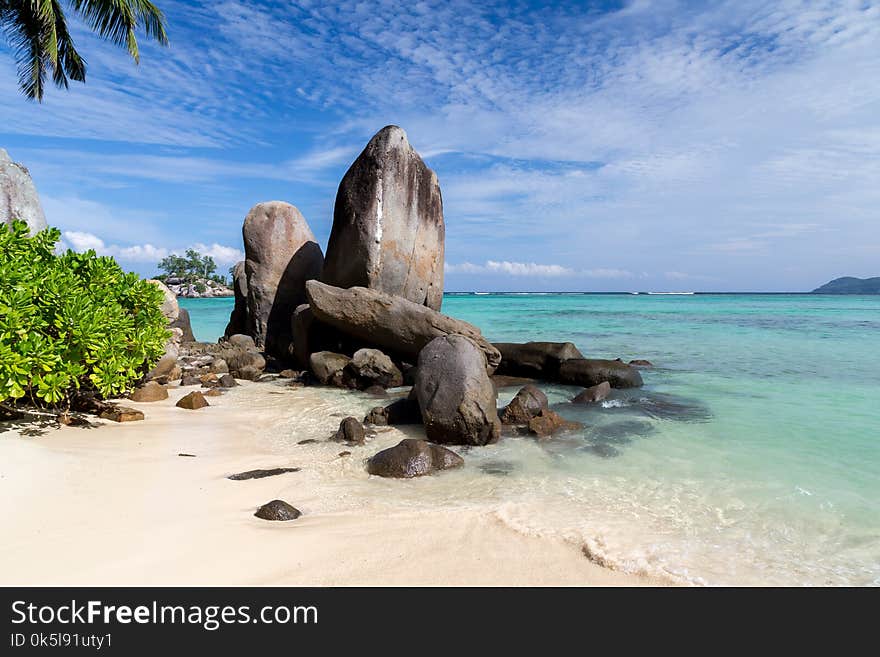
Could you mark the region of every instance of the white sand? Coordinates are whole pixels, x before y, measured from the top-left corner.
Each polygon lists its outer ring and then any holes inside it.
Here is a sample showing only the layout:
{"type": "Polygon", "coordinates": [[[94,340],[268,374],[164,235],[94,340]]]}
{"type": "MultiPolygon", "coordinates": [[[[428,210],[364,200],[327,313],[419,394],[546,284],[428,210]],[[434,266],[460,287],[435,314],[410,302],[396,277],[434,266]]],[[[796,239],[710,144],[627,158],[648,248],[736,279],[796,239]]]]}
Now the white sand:
{"type": "Polygon", "coordinates": [[[124,403],[144,410],[146,421],[120,424],[96,420],[97,428],[61,427],[32,438],[9,431],[0,433],[0,515],[3,531],[0,541],[0,585],[641,585],[659,582],[606,569],[586,559],[579,546],[558,539],[520,534],[486,511],[407,503],[407,496],[419,492],[420,481],[380,480],[365,473],[362,459],[405,437],[397,428],[384,431],[362,447],[349,447],[325,440],[339,419],[320,391],[252,383],[210,400],[211,407],[191,412],[174,407],[175,400],[192,389],[172,390],[170,400],[148,404],[124,403]],[[303,516],[293,522],[268,522],[252,517],[257,506],[278,497],[301,509],[303,516]],[[225,476],[252,468],[299,467],[302,471],[258,480],[230,481],[225,476]],[[297,445],[302,438],[319,438],[319,444],[297,445]],[[352,456],[338,457],[342,450],[351,450],[352,456]],[[181,452],[196,454],[195,458],[177,456],[181,452]]]}

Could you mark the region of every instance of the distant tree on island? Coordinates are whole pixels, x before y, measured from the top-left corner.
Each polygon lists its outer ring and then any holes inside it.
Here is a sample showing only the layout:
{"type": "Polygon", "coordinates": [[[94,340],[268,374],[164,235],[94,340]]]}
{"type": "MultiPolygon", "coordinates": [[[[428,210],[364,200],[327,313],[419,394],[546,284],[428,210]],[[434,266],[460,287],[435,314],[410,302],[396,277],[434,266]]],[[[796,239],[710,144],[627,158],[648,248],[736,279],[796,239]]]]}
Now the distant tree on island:
{"type": "Polygon", "coordinates": [[[77,15],[98,35],[126,49],[135,62],[139,63],[139,50],[135,32],[141,29],[149,36],[164,46],[168,44],[164,14],[150,0],[31,0],[0,0],[0,27],[16,58],[20,90],[27,98],[41,102],[44,94],[47,74],[51,73],[52,80],[59,88],[67,88],[70,80],[85,82],[86,63],[75,48],[62,4],[66,4],[69,11],[77,15]]]}
{"type": "Polygon", "coordinates": [[[215,274],[217,268],[216,264],[211,256],[203,256],[194,249],[187,249],[184,257],[173,253],[164,258],[158,263],[158,268],[164,273],[156,277],[162,280],[177,279],[182,283],[195,285],[198,291],[204,292],[204,280],[211,280],[226,287],[227,283],[225,276],[215,274]]]}

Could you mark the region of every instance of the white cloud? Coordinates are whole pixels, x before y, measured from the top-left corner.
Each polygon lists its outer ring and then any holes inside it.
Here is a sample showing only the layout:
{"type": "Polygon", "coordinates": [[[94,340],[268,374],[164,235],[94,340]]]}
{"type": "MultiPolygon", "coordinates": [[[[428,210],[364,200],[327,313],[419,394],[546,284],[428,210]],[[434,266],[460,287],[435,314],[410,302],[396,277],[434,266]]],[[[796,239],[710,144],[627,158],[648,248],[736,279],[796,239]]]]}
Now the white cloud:
{"type": "Polygon", "coordinates": [[[557,264],[540,264],[532,262],[520,262],[487,260],[484,264],[480,265],[467,262],[456,264],[445,264],[445,272],[455,274],[461,273],[474,274],[484,273],[489,274],[502,274],[512,276],[560,277],[581,277],[607,279],[635,278],[634,274],[627,270],[608,268],[603,268],[580,270],[557,264]]]}
{"type": "Polygon", "coordinates": [[[99,255],[111,256],[118,259],[124,263],[150,264],[155,265],[162,259],[173,253],[183,255],[188,248],[192,248],[202,254],[211,256],[219,267],[227,267],[245,258],[243,252],[235,248],[217,244],[208,245],[197,243],[188,247],[176,248],[159,247],[152,244],[128,245],[109,244],[94,234],[77,231],[64,231],[60,246],[79,252],[93,250],[99,255]]]}

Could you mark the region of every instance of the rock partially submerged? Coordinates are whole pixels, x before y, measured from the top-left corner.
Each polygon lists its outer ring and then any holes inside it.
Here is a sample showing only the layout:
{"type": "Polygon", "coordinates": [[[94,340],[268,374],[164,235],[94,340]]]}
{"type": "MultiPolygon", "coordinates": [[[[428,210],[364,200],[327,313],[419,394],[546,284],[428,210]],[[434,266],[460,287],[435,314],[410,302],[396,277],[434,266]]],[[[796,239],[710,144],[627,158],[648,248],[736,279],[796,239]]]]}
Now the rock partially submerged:
{"type": "Polygon", "coordinates": [[[559,370],[559,380],[568,384],[590,387],[596,386],[604,382],[608,382],[612,388],[618,388],[622,389],[643,386],[642,376],[636,368],[617,360],[589,359],[571,359],[563,362],[559,370]]]}
{"type": "Polygon", "coordinates": [[[400,297],[438,311],[442,305],[445,231],[441,195],[437,176],[425,164],[409,143],[405,132],[397,126],[387,126],[376,134],[351,166],[340,183],[335,203],[333,224],[321,281],[342,288],[360,286],[400,297]]]}
{"type": "Polygon", "coordinates": [[[254,515],[258,518],[270,521],[287,521],[294,520],[302,515],[300,511],[285,501],[275,499],[269,502],[260,507],[254,515]]]}
{"type": "Polygon", "coordinates": [[[494,371],[501,359],[500,353],[482,335],[479,329],[470,324],[444,315],[429,308],[404,299],[361,287],[343,289],[312,280],[307,282],[306,289],[311,309],[317,319],[349,335],[381,348],[386,352],[412,363],[427,344],[436,338],[451,335],[462,335],[471,339],[483,353],[490,373],[494,371]]]}
{"type": "Polygon", "coordinates": [[[576,430],[582,428],[582,424],[566,420],[554,411],[547,409],[542,409],[541,412],[529,420],[528,427],[530,433],[536,435],[540,439],[546,438],[557,432],[562,431],[576,430]]]}
{"type": "Polygon", "coordinates": [[[347,417],[341,422],[338,430],[334,437],[336,441],[344,442],[355,445],[362,445],[365,443],[366,433],[363,425],[355,417],[347,417]]]}
{"type": "Polygon", "coordinates": [[[587,388],[572,399],[572,403],[585,404],[596,403],[605,400],[611,392],[611,386],[608,381],[604,381],[594,386],[587,388]]]}
{"type": "Polygon", "coordinates": [[[367,471],[372,475],[397,478],[409,478],[427,475],[437,471],[453,468],[460,467],[465,463],[462,457],[450,450],[423,440],[411,439],[404,439],[398,445],[381,451],[367,461],[367,471]]]}
{"type": "Polygon", "coordinates": [[[449,335],[433,339],[420,353],[414,390],[420,407],[427,437],[430,441],[442,444],[484,445],[499,440],[501,424],[497,415],[495,389],[487,373],[484,354],[473,340],[461,335],[449,335]]]}
{"type": "Polygon", "coordinates": [[[390,425],[409,425],[422,424],[422,416],[418,401],[411,399],[406,398],[399,399],[383,407],[379,406],[375,407],[368,413],[364,419],[364,424],[371,424],[379,426],[390,425]]]}
{"type": "Polygon", "coordinates": [[[548,400],[545,393],[533,385],[525,385],[517,394],[500,415],[501,423],[509,425],[525,425],[542,411],[548,408],[548,400]]]}
{"type": "Polygon", "coordinates": [[[525,343],[493,343],[501,354],[501,361],[495,373],[506,375],[541,378],[548,380],[557,380],[562,363],[570,359],[582,359],[583,355],[573,343],[535,342],[525,343]]]}

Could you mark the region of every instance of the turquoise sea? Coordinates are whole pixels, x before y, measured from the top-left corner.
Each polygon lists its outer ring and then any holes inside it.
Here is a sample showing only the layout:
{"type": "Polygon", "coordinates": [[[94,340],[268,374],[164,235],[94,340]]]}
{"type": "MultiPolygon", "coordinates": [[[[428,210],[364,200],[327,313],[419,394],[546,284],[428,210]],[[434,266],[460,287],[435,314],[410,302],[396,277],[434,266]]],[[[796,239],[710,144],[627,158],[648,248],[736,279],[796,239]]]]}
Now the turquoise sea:
{"type": "MultiPolygon", "coordinates": [[[[467,455],[469,478],[438,476],[431,493],[452,503],[465,498],[492,498],[502,503],[496,514],[520,531],[556,534],[586,544],[588,556],[609,567],[707,584],[880,585],[880,297],[793,295],[705,295],[683,296],[529,294],[446,295],[443,312],[478,325],[491,341],[573,341],[588,357],[646,358],[657,366],[643,371],[644,389],[618,392],[600,406],[585,409],[567,403],[577,388],[544,385],[559,414],[586,424],[584,431],[540,444],[528,439],[506,439],[496,447],[473,449],[467,455]]],[[[189,309],[197,339],[213,341],[222,333],[232,305],[231,298],[181,301],[189,309]]],[[[508,390],[498,399],[501,406],[516,390],[508,390]]]]}

